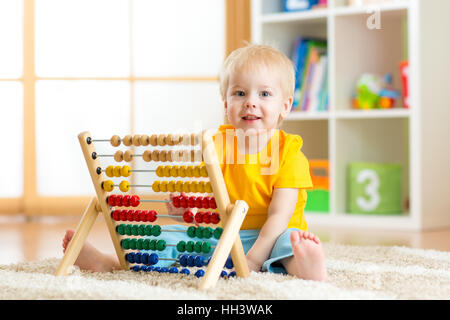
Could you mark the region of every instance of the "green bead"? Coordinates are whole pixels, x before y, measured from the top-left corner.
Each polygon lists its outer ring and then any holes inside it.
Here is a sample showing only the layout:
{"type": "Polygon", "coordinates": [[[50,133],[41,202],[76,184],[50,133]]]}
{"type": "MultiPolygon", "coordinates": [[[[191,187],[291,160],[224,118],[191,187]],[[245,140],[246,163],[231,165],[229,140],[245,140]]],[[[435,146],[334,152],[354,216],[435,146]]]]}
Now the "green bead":
{"type": "Polygon", "coordinates": [[[197,228],[195,234],[197,238],[202,238],[204,227],[201,226],[197,228]]]}
{"type": "Polygon", "coordinates": [[[161,226],[157,225],[156,225],[154,226],[153,226],[152,230],[152,234],[153,236],[157,236],[161,235],[161,226]]]}
{"type": "Polygon", "coordinates": [[[149,245],[150,250],[156,250],[156,246],[157,240],[154,239],[150,241],[150,247],[149,245]]]}
{"type": "Polygon", "coordinates": [[[144,250],[149,250],[150,248],[150,239],[146,239],[143,241],[143,245],[142,245],[144,250]]]}
{"type": "Polygon", "coordinates": [[[137,240],[135,239],[130,239],[129,241],[130,245],[130,249],[131,249],[135,250],[137,247],[137,240]]]}
{"type": "Polygon", "coordinates": [[[131,236],[132,234],[132,225],[127,224],[125,227],[125,234],[131,236]]]}
{"type": "Polygon", "coordinates": [[[186,242],[184,241],[179,241],[177,245],[177,250],[180,252],[184,252],[186,248],[186,242]]]}
{"type": "Polygon", "coordinates": [[[212,248],[211,249],[211,244],[208,242],[204,242],[202,246],[202,252],[206,254],[210,253],[210,252],[212,248]]]}
{"type": "Polygon", "coordinates": [[[188,227],[187,231],[187,235],[191,238],[195,237],[196,229],[194,226],[189,226],[191,227],[188,227]]]}
{"type": "Polygon", "coordinates": [[[142,250],[143,248],[143,239],[138,239],[136,245],[136,246],[138,250],[142,250]]]}
{"type": "Polygon", "coordinates": [[[201,241],[197,241],[194,246],[194,251],[197,253],[201,253],[202,251],[202,246],[203,242],[201,241]]]}
{"type": "Polygon", "coordinates": [[[138,227],[139,229],[138,225],[133,225],[132,228],[132,234],[135,236],[139,235],[138,227]]]}
{"type": "Polygon", "coordinates": [[[206,227],[205,229],[204,227],[203,234],[203,238],[207,239],[211,238],[211,237],[213,233],[213,229],[210,227],[206,227]]]}
{"type": "Polygon", "coordinates": [[[124,228],[124,224],[119,224],[121,225],[118,225],[116,229],[117,231],[120,235],[124,235],[125,234],[124,230],[125,232],[124,228]]]}
{"type": "Polygon", "coordinates": [[[215,239],[219,239],[220,238],[223,231],[224,230],[220,227],[217,227],[214,231],[214,233],[213,234],[215,239]]]}
{"type": "Polygon", "coordinates": [[[191,253],[192,252],[194,251],[194,242],[192,241],[188,241],[186,244],[186,251],[191,253]]]}
{"type": "Polygon", "coordinates": [[[140,225],[138,229],[139,229],[139,234],[140,236],[144,236],[145,234],[145,225],[140,225]]]}
{"type": "Polygon", "coordinates": [[[130,248],[129,243],[129,239],[123,239],[121,242],[122,248],[126,250],[128,250],[130,248]]]}
{"type": "Polygon", "coordinates": [[[145,235],[150,236],[152,235],[152,225],[147,225],[145,229],[145,235]]]}
{"type": "Polygon", "coordinates": [[[164,240],[159,240],[158,242],[157,240],[156,249],[160,251],[161,251],[165,249],[166,247],[166,241],[164,240]]]}

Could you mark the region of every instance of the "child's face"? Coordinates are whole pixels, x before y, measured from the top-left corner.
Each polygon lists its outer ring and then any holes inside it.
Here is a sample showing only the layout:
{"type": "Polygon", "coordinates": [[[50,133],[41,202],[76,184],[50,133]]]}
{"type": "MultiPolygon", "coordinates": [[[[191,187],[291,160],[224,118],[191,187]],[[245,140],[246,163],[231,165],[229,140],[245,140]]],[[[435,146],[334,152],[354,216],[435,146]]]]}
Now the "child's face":
{"type": "Polygon", "coordinates": [[[250,129],[276,129],[280,120],[285,118],[289,114],[292,104],[292,97],[285,98],[282,93],[281,82],[278,75],[270,72],[264,66],[255,71],[249,72],[234,72],[230,74],[226,98],[224,103],[225,109],[229,122],[236,128],[245,130],[250,129]]]}

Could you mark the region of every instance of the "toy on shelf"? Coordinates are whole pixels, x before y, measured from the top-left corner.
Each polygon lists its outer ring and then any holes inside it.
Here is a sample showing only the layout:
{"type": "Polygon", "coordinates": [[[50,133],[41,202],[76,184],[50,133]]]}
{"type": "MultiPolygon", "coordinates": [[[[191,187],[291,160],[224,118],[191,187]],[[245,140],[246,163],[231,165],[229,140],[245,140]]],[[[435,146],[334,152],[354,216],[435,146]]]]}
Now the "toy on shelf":
{"type": "Polygon", "coordinates": [[[327,8],[327,0],[284,0],[283,3],[283,7],[286,12],[301,11],[313,9],[327,8]]]}
{"type": "Polygon", "coordinates": [[[355,92],[353,98],[353,107],[356,109],[389,109],[394,107],[396,99],[399,97],[399,92],[393,89],[392,84],[392,74],[387,74],[382,78],[375,74],[365,73],[360,78],[357,83],[355,92]]]}
{"type": "Polygon", "coordinates": [[[309,160],[310,172],[311,177],[313,185],[313,189],[307,190],[307,202],[305,208],[305,212],[314,212],[329,213],[329,160],[309,160]]]}
{"type": "Polygon", "coordinates": [[[400,71],[402,83],[402,92],[403,104],[405,108],[409,108],[410,107],[409,94],[409,61],[402,61],[400,64],[400,71]]]}
{"type": "Polygon", "coordinates": [[[202,279],[199,285],[200,290],[213,287],[221,276],[229,276],[249,277],[249,270],[238,231],[248,211],[248,206],[244,201],[238,200],[232,205],[229,197],[220,167],[211,133],[207,130],[201,133],[180,135],[175,134],[127,135],[123,139],[116,135],[109,139],[93,139],[89,132],[81,132],[78,137],[96,193],[85,212],[57,270],[55,275],[67,275],[78,256],[85,240],[99,213],[103,213],[117,255],[122,269],[135,271],[176,273],[193,274],[202,279]],[[171,217],[167,215],[161,215],[155,210],[133,210],[145,203],[153,207],[158,203],[170,203],[177,208],[184,208],[183,221],[197,225],[174,230],[170,225],[162,226],[149,224],[161,217],[171,217]],[[104,157],[112,158],[117,162],[130,162],[141,157],[146,162],[183,162],[187,165],[160,165],[154,170],[144,168],[134,169],[127,165],[102,167],[100,161],[104,157]],[[128,193],[131,187],[150,188],[155,192],[178,192],[195,193],[195,196],[175,196],[169,200],[159,199],[142,199],[137,195],[112,193],[117,192],[128,193]],[[155,181],[146,185],[137,185],[125,179],[118,183],[110,179],[125,177],[131,179],[130,174],[141,174],[141,172],[151,172],[157,176],[155,181]],[[114,147],[118,147],[122,144],[131,148],[124,152],[120,150],[99,155],[94,148],[95,143],[109,143],[114,147]],[[185,232],[192,241],[180,241],[175,243],[156,237],[163,236],[169,232],[185,232]],[[160,258],[158,252],[175,247],[178,257],[160,258]],[[133,151],[134,146],[143,146],[147,148],[141,155],[133,151]],[[185,268],[179,269],[172,265],[173,261],[185,268]],[[222,268],[234,267],[235,271],[226,271],[222,268]],[[169,260],[169,267],[163,265],[165,260],[169,260]],[[206,239],[218,239],[213,244],[206,239]],[[197,165],[188,165],[196,162],[201,163],[197,165]],[[180,178],[190,178],[187,182],[180,178]],[[232,261],[227,260],[230,253],[232,261]],[[207,224],[213,224],[213,229],[207,224]]]}

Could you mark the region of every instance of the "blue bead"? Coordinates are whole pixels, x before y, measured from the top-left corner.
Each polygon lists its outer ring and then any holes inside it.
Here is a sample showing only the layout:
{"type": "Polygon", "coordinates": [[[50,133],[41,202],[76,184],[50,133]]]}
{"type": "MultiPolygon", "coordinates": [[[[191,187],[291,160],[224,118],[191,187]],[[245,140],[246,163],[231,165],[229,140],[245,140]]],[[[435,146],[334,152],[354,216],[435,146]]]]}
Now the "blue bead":
{"type": "Polygon", "coordinates": [[[157,263],[158,263],[159,259],[158,260],[158,255],[154,253],[152,253],[148,258],[147,262],[149,263],[147,264],[153,265],[157,263]]]}
{"type": "Polygon", "coordinates": [[[233,263],[231,258],[228,258],[226,262],[225,267],[228,269],[232,269],[233,267],[233,263]]]}
{"type": "Polygon", "coordinates": [[[141,270],[139,265],[136,265],[132,267],[132,270],[136,272],[139,272],[141,270]]]}
{"type": "Polygon", "coordinates": [[[178,273],[178,268],[174,267],[172,267],[169,269],[169,273],[178,273]]]}
{"type": "Polygon", "coordinates": [[[199,278],[203,276],[205,273],[202,269],[200,269],[196,271],[195,276],[199,278]]]}
{"type": "Polygon", "coordinates": [[[229,273],[228,277],[235,277],[236,276],[236,272],[234,271],[233,271],[229,273]]]}
{"type": "Polygon", "coordinates": [[[125,257],[126,257],[126,260],[130,263],[134,263],[134,253],[132,252],[128,253],[127,253],[125,257]]]}
{"type": "Polygon", "coordinates": [[[187,260],[188,266],[192,267],[195,266],[195,256],[193,255],[189,255],[187,260]]]}
{"type": "Polygon", "coordinates": [[[195,265],[195,266],[200,267],[201,267],[205,264],[205,260],[203,256],[196,256],[194,261],[195,265]]]}
{"type": "Polygon", "coordinates": [[[181,266],[185,267],[189,264],[187,264],[187,259],[188,255],[181,255],[181,256],[179,260],[181,266]]]}
{"type": "Polygon", "coordinates": [[[145,265],[149,264],[148,262],[149,254],[147,253],[143,253],[141,256],[141,263],[143,264],[147,264],[145,265]]]}
{"type": "Polygon", "coordinates": [[[160,272],[162,272],[160,270],[162,269],[159,267],[154,267],[153,271],[160,272]]]}
{"type": "Polygon", "coordinates": [[[153,271],[154,271],[154,268],[156,267],[152,266],[148,266],[146,271],[148,272],[153,271]]]}
{"type": "Polygon", "coordinates": [[[220,275],[222,278],[227,276],[228,275],[226,271],[222,270],[222,271],[220,275]]]}
{"type": "Polygon", "coordinates": [[[162,267],[160,271],[162,273],[166,273],[170,270],[166,267],[162,267]]]}
{"type": "Polygon", "coordinates": [[[139,252],[135,254],[135,263],[141,263],[141,252],[140,254],[139,252]]]}
{"type": "Polygon", "coordinates": [[[180,273],[188,275],[190,274],[190,271],[188,269],[184,268],[180,271],[180,273]]]}

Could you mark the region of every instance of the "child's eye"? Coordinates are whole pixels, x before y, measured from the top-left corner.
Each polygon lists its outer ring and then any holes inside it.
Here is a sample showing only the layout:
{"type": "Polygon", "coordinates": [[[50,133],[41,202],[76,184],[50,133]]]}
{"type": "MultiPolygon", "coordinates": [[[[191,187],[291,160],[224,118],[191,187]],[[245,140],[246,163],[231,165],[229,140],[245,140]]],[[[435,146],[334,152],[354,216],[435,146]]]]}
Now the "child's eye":
{"type": "Polygon", "coordinates": [[[270,96],[270,95],[269,91],[262,91],[261,94],[261,96],[266,97],[270,96]]]}
{"type": "Polygon", "coordinates": [[[236,92],[235,90],[235,95],[238,96],[245,96],[245,93],[243,91],[239,90],[237,90],[236,92]]]}

